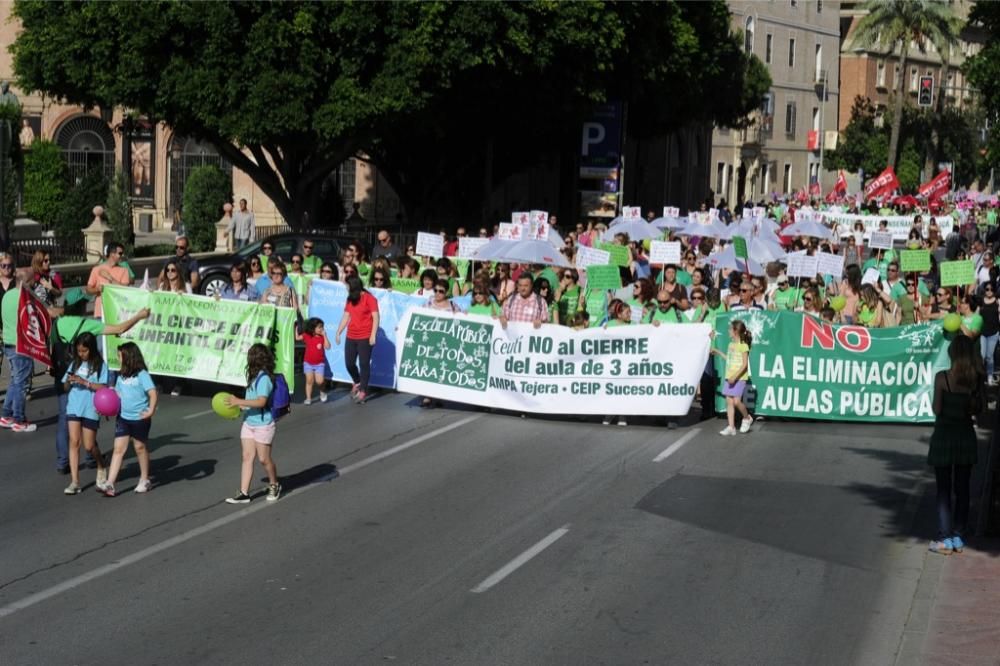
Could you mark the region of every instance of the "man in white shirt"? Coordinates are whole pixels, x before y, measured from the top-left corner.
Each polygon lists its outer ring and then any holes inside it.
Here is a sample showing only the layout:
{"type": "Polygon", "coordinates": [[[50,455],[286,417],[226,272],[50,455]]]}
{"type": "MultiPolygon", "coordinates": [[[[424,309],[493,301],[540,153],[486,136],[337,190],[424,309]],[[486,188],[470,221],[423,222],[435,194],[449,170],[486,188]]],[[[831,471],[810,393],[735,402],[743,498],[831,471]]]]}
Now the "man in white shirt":
{"type": "Polygon", "coordinates": [[[231,234],[234,240],[234,249],[238,251],[251,242],[255,236],[255,221],[254,214],[247,207],[247,202],[244,198],[239,201],[240,209],[233,214],[226,231],[227,235],[231,234]]]}

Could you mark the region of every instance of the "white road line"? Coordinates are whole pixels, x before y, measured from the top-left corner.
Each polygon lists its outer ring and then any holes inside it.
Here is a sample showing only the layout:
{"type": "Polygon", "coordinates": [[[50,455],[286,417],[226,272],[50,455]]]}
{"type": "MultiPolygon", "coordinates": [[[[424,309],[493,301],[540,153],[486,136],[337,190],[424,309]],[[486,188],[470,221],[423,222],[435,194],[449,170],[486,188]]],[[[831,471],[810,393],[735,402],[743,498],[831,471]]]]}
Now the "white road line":
{"type": "Polygon", "coordinates": [[[566,534],[569,530],[568,524],[556,530],[516,557],[503,567],[485,579],[469,591],[473,593],[482,593],[492,588],[566,534]]]}
{"type": "MultiPolygon", "coordinates": [[[[259,501],[257,503],[155,544],[88,572],[68,579],[56,585],[4,606],[0,607],[0,619],[51,598],[185,542],[268,508],[282,503],[259,501]]],[[[423,442],[467,424],[481,417],[481,413],[460,420],[427,433],[402,444],[338,470],[341,475],[356,471],[423,442]]],[[[314,483],[295,490],[289,497],[297,496],[316,488],[323,487],[322,483],[314,483]]]]}
{"type": "Polygon", "coordinates": [[[654,458],[652,462],[660,462],[676,452],[688,442],[695,437],[701,432],[701,428],[694,428],[685,434],[654,458]]]}
{"type": "Polygon", "coordinates": [[[198,412],[184,416],[183,415],[182,420],[187,420],[214,413],[214,409],[211,409],[200,412],[198,412]]]}

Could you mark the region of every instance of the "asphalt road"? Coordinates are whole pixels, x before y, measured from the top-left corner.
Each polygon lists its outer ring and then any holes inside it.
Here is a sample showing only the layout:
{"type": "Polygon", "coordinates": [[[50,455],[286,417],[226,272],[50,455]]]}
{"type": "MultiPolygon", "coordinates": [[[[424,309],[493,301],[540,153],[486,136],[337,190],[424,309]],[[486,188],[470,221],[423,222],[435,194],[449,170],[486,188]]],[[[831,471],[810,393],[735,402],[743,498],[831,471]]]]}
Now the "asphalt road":
{"type": "MultiPolygon", "coordinates": [[[[208,398],[164,397],[153,427],[154,489],[146,495],[130,493],[139,473],[131,454],[113,500],[96,494],[92,469],[81,472],[86,492],[73,498],[61,495],[68,478],[54,473],[52,398],[31,401],[28,416],[43,424],[35,434],[0,433],[0,530],[0,664],[893,664],[924,562],[932,523],[929,479],[923,460],[929,428],[765,422],[745,437],[720,438],[721,422],[687,423],[672,431],[651,422],[625,428],[569,419],[536,419],[453,408],[423,411],[410,396],[388,394],[356,407],[339,390],[328,405],[298,406],[279,426],[274,455],[287,492],[276,504],[263,501],[265,479],[258,467],[257,499],[245,508],[221,502],[237,489],[239,474],[238,426],[210,414],[208,398]]],[[[113,427],[104,424],[98,440],[109,448],[113,427]]]]}

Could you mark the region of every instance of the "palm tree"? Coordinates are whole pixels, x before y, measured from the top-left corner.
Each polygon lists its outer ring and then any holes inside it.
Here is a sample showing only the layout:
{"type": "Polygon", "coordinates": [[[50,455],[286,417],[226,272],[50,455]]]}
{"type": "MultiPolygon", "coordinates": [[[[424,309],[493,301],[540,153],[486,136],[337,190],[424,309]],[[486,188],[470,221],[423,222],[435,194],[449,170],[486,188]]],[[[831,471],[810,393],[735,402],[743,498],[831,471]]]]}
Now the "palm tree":
{"type": "Polygon", "coordinates": [[[904,101],[907,96],[906,87],[906,73],[907,57],[913,44],[921,53],[926,52],[927,44],[932,42],[940,54],[947,54],[956,43],[963,22],[953,14],[947,2],[943,0],[867,0],[859,8],[868,12],[859,22],[851,38],[851,45],[882,50],[888,55],[898,51],[900,74],[895,82],[894,114],[887,160],[888,166],[895,167],[897,156],[904,101]]]}

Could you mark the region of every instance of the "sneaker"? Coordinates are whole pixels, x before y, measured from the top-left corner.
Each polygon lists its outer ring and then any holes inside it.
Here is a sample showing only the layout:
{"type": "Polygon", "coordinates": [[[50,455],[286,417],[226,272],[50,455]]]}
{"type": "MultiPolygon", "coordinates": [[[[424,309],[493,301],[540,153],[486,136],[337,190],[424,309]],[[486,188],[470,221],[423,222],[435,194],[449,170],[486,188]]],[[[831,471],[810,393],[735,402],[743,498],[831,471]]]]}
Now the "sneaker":
{"type": "Polygon", "coordinates": [[[618,420],[617,425],[620,426],[624,427],[628,425],[627,420],[623,417],[619,417],[618,420]]]}
{"type": "Polygon", "coordinates": [[[63,491],[65,495],[73,495],[80,494],[81,490],[80,486],[76,483],[70,483],[63,491]]]}
{"type": "Polygon", "coordinates": [[[106,497],[116,497],[116,491],[113,484],[108,483],[99,491],[106,497]]]}
{"type": "Polygon", "coordinates": [[[103,493],[109,488],[113,488],[112,484],[111,484],[106,481],[98,480],[95,485],[96,492],[103,493]]]}
{"type": "Polygon", "coordinates": [[[15,423],[14,419],[10,417],[0,417],[0,428],[5,428],[10,429],[14,427],[15,423]]]}
{"type": "Polygon", "coordinates": [[[240,491],[234,496],[225,500],[226,503],[233,504],[245,504],[250,503],[251,497],[247,494],[240,491]]]}
{"type": "Polygon", "coordinates": [[[959,553],[963,552],[964,548],[964,542],[960,536],[956,535],[951,538],[952,548],[955,553],[959,553]]]}
{"type": "Polygon", "coordinates": [[[56,468],[57,473],[63,475],[67,475],[70,473],[69,464],[64,464],[66,465],[61,465],[56,468]]]}
{"type": "Polygon", "coordinates": [[[754,423],[754,419],[752,417],[748,417],[742,421],[739,431],[740,433],[745,434],[749,432],[751,427],[754,423]]]}
{"type": "Polygon", "coordinates": [[[180,396],[181,392],[180,388],[174,388],[170,393],[171,396],[176,397],[180,396]]]}
{"type": "Polygon", "coordinates": [[[359,391],[360,385],[358,384],[352,384],[352,388],[351,389],[350,394],[352,397],[359,391]]]}
{"type": "Polygon", "coordinates": [[[992,387],[996,385],[996,381],[995,377],[991,375],[991,376],[988,377],[987,381],[987,385],[992,387]]]}
{"type": "Polygon", "coordinates": [[[328,400],[328,394],[325,392],[320,391],[320,402],[325,404],[328,400]]]}
{"type": "Polygon", "coordinates": [[[367,400],[368,395],[364,392],[359,390],[358,392],[354,394],[354,401],[358,404],[364,404],[367,400]]]}
{"type": "Polygon", "coordinates": [[[281,484],[277,483],[275,484],[271,484],[268,486],[268,490],[266,498],[267,501],[275,501],[279,498],[281,494],[282,488],[281,484]]]}
{"type": "Polygon", "coordinates": [[[932,541],[929,546],[929,551],[945,555],[949,555],[953,549],[953,543],[951,538],[945,538],[947,539],[932,541]]]}
{"type": "Polygon", "coordinates": [[[33,432],[37,430],[37,424],[32,423],[25,421],[18,423],[14,423],[11,428],[13,432],[21,432],[28,433],[33,432]]]}
{"type": "Polygon", "coordinates": [[[312,404],[312,400],[310,399],[306,399],[302,402],[304,406],[308,406],[312,404]]]}
{"type": "Polygon", "coordinates": [[[733,436],[737,433],[736,429],[730,426],[728,426],[719,433],[722,436],[733,436]]]}
{"type": "Polygon", "coordinates": [[[100,487],[106,483],[108,478],[108,470],[106,466],[97,470],[97,477],[96,475],[97,486],[100,487]]]}
{"type": "Polygon", "coordinates": [[[140,480],[134,490],[135,493],[144,493],[148,492],[151,488],[151,481],[148,479],[140,480]]]}
{"type": "Polygon", "coordinates": [[[603,425],[607,426],[611,424],[611,420],[612,420],[610,416],[606,416],[602,421],[602,425],[603,425]]]}

